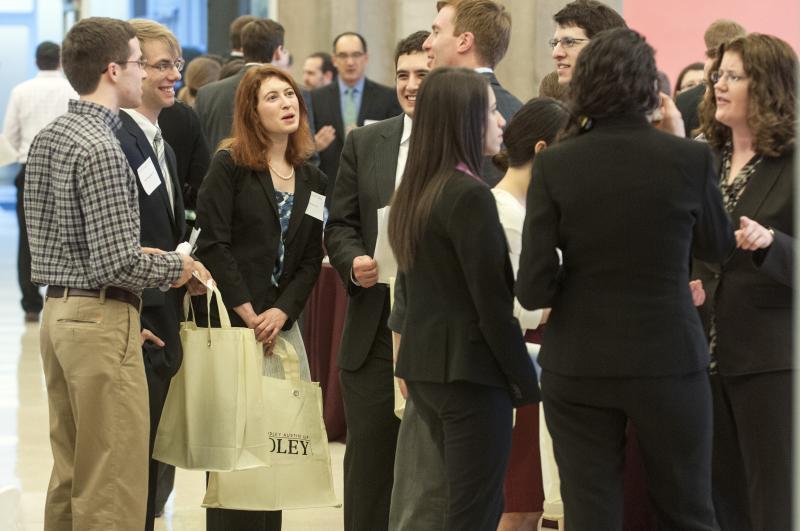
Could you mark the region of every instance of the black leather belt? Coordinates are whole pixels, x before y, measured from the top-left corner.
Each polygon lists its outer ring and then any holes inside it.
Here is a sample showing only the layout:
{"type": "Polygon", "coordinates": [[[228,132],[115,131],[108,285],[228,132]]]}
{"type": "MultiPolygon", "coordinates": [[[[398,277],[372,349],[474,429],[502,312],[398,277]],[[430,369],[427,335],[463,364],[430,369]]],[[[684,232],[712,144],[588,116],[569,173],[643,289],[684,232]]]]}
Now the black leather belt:
{"type": "Polygon", "coordinates": [[[108,287],[101,290],[90,290],[75,288],[66,288],[62,286],[48,286],[46,293],[46,297],[59,298],[63,298],[66,292],[68,297],[78,297],[101,298],[101,294],[104,292],[106,298],[130,304],[139,311],[141,307],[141,298],[131,292],[121,288],[115,287],[108,287]]]}

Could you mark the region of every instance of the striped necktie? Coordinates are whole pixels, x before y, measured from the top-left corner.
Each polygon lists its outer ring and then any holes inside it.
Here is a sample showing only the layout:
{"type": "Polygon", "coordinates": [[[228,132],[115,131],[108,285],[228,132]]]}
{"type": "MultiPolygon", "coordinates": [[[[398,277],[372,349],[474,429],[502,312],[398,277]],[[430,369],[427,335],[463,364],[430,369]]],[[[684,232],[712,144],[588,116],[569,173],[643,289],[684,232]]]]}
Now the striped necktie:
{"type": "Polygon", "coordinates": [[[158,161],[167,191],[171,209],[174,210],[174,201],[171,177],[166,163],[164,142],[162,137],[160,128],[157,127],[155,136],[153,142],[158,161]]]}
{"type": "Polygon", "coordinates": [[[346,132],[348,131],[357,125],[357,116],[355,96],[356,89],[353,87],[347,87],[345,91],[344,106],[342,110],[343,112],[343,120],[346,132]]]}

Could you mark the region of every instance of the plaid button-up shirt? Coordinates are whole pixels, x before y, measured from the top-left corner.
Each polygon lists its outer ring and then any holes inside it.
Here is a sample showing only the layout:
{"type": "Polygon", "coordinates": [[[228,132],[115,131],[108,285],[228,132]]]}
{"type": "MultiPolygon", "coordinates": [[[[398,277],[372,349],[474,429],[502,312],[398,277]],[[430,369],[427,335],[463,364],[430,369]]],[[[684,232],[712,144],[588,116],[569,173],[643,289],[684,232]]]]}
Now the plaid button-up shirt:
{"type": "Polygon", "coordinates": [[[25,179],[24,202],[32,260],[32,281],[37,284],[87,289],[98,289],[108,286],[116,286],[140,293],[143,288],[154,287],[177,280],[182,272],[182,258],[175,251],[157,255],[143,254],[140,245],[140,226],[136,178],[119,145],[115,132],[121,125],[119,117],[109,108],[88,101],[70,100],[68,112],[55,120],[35,137],[29,153],[25,179]]]}

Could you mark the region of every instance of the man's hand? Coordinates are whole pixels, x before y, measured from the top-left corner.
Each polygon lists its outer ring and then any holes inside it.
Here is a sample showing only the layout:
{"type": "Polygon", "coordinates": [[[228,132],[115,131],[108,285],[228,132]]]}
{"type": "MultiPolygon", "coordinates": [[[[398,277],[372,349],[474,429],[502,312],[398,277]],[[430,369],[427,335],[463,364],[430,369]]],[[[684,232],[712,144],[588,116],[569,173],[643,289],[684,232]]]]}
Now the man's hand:
{"type": "Polygon", "coordinates": [[[207,292],[208,287],[207,287],[209,280],[214,286],[215,284],[210,273],[200,261],[195,260],[193,266],[194,267],[192,277],[187,284],[187,290],[192,296],[203,295],[207,292]]]}
{"type": "Polygon", "coordinates": [[[164,347],[165,343],[158,337],[149,330],[147,329],[141,329],[141,343],[143,346],[146,341],[150,341],[160,347],[164,347]]]}
{"type": "Polygon", "coordinates": [[[336,134],[334,127],[330,125],[326,125],[319,129],[316,133],[314,137],[315,145],[317,151],[322,151],[328,148],[335,138],[336,134]]]}
{"type": "Polygon", "coordinates": [[[694,306],[698,307],[703,305],[705,301],[705,293],[702,282],[701,280],[693,280],[689,282],[689,286],[691,291],[692,299],[694,306]]]}
{"type": "Polygon", "coordinates": [[[352,273],[354,278],[361,287],[369,288],[375,285],[378,280],[378,266],[376,261],[369,256],[365,255],[354,257],[352,268],[352,273]]]}
{"type": "Polygon", "coordinates": [[[753,251],[769,247],[774,242],[774,237],[772,232],[757,222],[745,216],[740,216],[740,228],[735,231],[735,235],[737,246],[740,249],[753,251]]]}
{"type": "Polygon", "coordinates": [[[183,263],[183,270],[181,275],[178,280],[170,286],[174,288],[180,287],[187,283],[192,276],[192,272],[194,271],[194,260],[190,256],[184,255],[180,255],[182,259],[183,263]]]}
{"type": "Polygon", "coordinates": [[[257,339],[265,344],[267,348],[266,353],[271,354],[273,343],[278,334],[285,324],[288,319],[288,315],[281,310],[273,307],[260,314],[262,319],[254,328],[257,339]]]}
{"type": "Polygon", "coordinates": [[[685,127],[682,116],[680,112],[672,99],[664,93],[660,93],[660,104],[656,113],[661,116],[659,120],[654,120],[653,125],[657,128],[665,132],[681,137],[685,137],[685,127]]]}

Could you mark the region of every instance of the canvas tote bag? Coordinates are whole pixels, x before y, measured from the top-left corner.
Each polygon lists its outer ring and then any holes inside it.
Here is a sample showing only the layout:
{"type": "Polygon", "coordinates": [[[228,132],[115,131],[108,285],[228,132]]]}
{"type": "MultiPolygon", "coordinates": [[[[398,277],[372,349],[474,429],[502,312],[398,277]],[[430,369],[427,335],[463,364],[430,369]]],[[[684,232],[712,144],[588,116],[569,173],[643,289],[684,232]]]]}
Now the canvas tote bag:
{"type": "Polygon", "coordinates": [[[185,321],[181,324],[180,336],[183,352],[183,361],[170,386],[156,436],[153,457],[159,461],[187,469],[217,471],[239,470],[270,465],[270,441],[267,437],[261,388],[262,348],[251,329],[231,326],[230,319],[219,290],[215,287],[207,292],[207,309],[210,316],[211,300],[215,297],[221,325],[217,328],[197,326],[189,295],[184,300],[185,321]]]}
{"type": "Polygon", "coordinates": [[[263,376],[262,387],[266,410],[267,428],[272,453],[271,466],[233,472],[210,473],[203,507],[248,510],[277,510],[335,506],[339,504],[334,493],[328,442],[322,414],[322,396],[318,383],[299,380],[297,348],[280,333],[273,354],[279,356],[283,364],[285,379],[263,376]]]}

